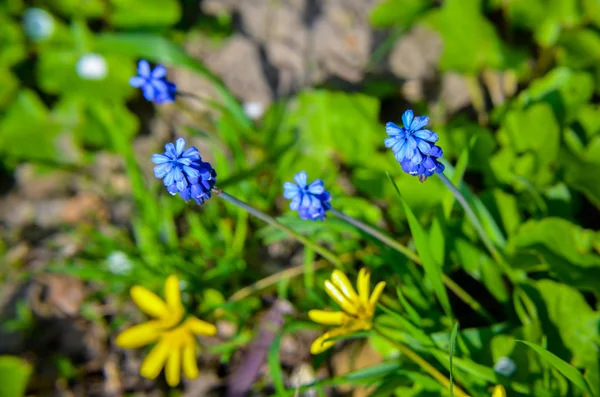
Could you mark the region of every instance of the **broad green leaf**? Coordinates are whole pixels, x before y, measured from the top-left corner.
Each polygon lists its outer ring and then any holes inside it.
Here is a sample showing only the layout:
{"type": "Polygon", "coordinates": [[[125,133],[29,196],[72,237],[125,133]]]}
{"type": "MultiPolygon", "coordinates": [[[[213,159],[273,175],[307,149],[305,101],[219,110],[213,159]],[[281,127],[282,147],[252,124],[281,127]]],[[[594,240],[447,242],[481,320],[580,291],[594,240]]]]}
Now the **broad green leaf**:
{"type": "Polygon", "coordinates": [[[409,28],[417,18],[421,14],[433,5],[433,0],[384,0],[377,3],[371,10],[369,15],[369,19],[372,25],[378,28],[388,28],[394,26],[399,26],[403,28],[409,28]]]}
{"type": "Polygon", "coordinates": [[[541,357],[549,363],[574,384],[583,391],[587,393],[591,396],[594,396],[582,374],[575,368],[552,353],[542,347],[530,342],[519,340],[518,342],[524,343],[531,348],[541,357]]]}
{"type": "Polygon", "coordinates": [[[0,396],[13,397],[19,397],[24,396],[27,387],[27,383],[32,371],[31,366],[23,360],[19,358],[11,356],[0,356],[0,396]]]}
{"type": "Polygon", "coordinates": [[[429,244],[427,235],[412,211],[405,201],[392,178],[388,175],[390,180],[396,189],[398,196],[406,214],[413,238],[418,252],[425,270],[426,277],[429,281],[433,289],[445,312],[448,316],[452,316],[452,311],[446,290],[442,280],[442,268],[436,263],[429,250],[429,244]]]}
{"type": "Polygon", "coordinates": [[[474,73],[486,68],[500,68],[504,67],[509,57],[508,51],[503,44],[496,32],[494,26],[481,12],[481,0],[448,0],[443,3],[441,9],[433,11],[426,20],[440,33],[444,42],[444,47],[440,62],[440,69],[447,71],[456,71],[462,73],[474,73]],[[457,23],[460,19],[461,23],[457,23]]]}
{"type": "Polygon", "coordinates": [[[558,277],[562,282],[575,287],[592,291],[597,291],[600,286],[600,255],[594,250],[593,241],[594,232],[582,228],[563,219],[550,217],[538,221],[534,219],[523,224],[510,242],[508,251],[514,258],[513,263],[530,263],[534,265],[542,263],[548,266],[550,272],[558,277]]]}
{"type": "Polygon", "coordinates": [[[181,16],[181,4],[176,0],[111,0],[112,5],[111,12],[109,19],[112,24],[119,27],[131,28],[146,27],[160,27],[173,25],[178,22],[181,16]]]}

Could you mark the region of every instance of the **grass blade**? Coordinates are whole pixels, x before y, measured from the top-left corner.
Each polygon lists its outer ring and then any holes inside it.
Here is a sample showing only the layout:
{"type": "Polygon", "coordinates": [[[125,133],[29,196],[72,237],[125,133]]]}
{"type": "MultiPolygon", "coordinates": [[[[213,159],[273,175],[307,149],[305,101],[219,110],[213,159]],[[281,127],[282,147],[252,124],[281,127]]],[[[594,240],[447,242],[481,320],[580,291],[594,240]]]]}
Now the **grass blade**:
{"type": "Polygon", "coordinates": [[[389,174],[386,174],[395,188],[406,213],[410,229],[418,252],[425,270],[426,277],[432,285],[433,289],[445,312],[448,316],[452,316],[452,312],[447,293],[442,278],[442,269],[435,262],[429,251],[428,239],[427,235],[422,227],[419,223],[416,217],[403,198],[396,184],[389,174]]]}
{"type": "Polygon", "coordinates": [[[533,343],[521,340],[516,341],[523,343],[533,349],[538,355],[549,363],[564,376],[579,388],[590,396],[594,396],[583,375],[574,367],[557,356],[540,346],[533,343]]]}
{"type": "Polygon", "coordinates": [[[451,397],[454,397],[453,386],[453,357],[455,352],[455,348],[457,336],[458,328],[458,323],[455,323],[450,337],[449,354],[449,365],[450,393],[451,397]]]}

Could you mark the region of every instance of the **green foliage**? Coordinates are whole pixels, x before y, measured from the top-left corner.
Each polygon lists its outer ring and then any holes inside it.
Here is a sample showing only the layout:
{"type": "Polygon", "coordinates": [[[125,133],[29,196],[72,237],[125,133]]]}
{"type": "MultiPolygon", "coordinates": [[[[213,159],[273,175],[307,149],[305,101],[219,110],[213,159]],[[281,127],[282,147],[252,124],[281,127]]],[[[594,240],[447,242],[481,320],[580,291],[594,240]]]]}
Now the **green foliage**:
{"type": "MultiPolygon", "coordinates": [[[[158,151],[166,135],[146,135],[158,116],[175,114],[173,130],[190,138],[218,170],[218,186],[273,217],[297,233],[339,255],[352,280],[361,266],[370,269],[372,282],[387,281],[374,323],[387,337],[366,332],[345,339],[364,339],[385,358],[382,362],[299,387],[323,394],[324,386],[367,386],[372,396],[443,396],[449,392],[397,347],[401,342],[451,380],[453,396],[460,389],[472,397],[489,397],[495,384],[504,384],[509,396],[561,397],[600,396],[600,238],[598,216],[600,205],[600,6],[597,0],[444,0],[382,0],[370,10],[369,21],[379,33],[394,29],[370,62],[375,66],[406,31],[417,25],[435,30],[443,44],[435,77],[424,83],[425,100],[409,105],[432,118],[430,128],[439,134],[447,175],[464,198],[464,203],[435,176],[423,183],[405,174],[383,143],[387,118],[398,123],[404,108],[388,109],[402,90],[398,81],[366,81],[361,92],[333,91],[327,83],[273,103],[259,121],[248,118],[238,100],[213,72],[183,49],[185,38],[202,36],[211,25],[218,25],[218,37],[231,30],[231,17],[187,27],[184,2],[155,0],[48,0],[34,3],[54,15],[55,33],[43,42],[28,41],[20,23],[27,2],[9,0],[0,4],[0,168],[9,172],[25,162],[43,166],[46,173],[57,167],[89,182],[90,175],[76,174],[97,164],[99,153],[108,151],[118,158],[131,191],[118,198],[112,188],[99,193],[104,201],[121,200],[135,206],[127,225],[106,225],[99,231],[83,223],[68,230],[84,251],[64,263],[53,263],[47,270],[69,274],[104,287],[93,299],[124,298],[135,283],[156,290],[170,273],[181,277],[186,308],[208,320],[232,322],[237,330],[230,340],[209,348],[225,365],[254,338],[255,320],[265,307],[257,295],[262,292],[292,301],[298,314],[289,315],[266,354],[270,382],[277,395],[294,395],[299,391],[287,384],[288,368],[281,363],[283,338],[322,329],[303,320],[305,311],[324,308],[331,303],[321,288],[331,269],[315,249],[296,245],[288,234],[215,197],[199,209],[167,194],[160,182],[151,177],[147,150],[158,151]],[[210,83],[217,95],[208,114],[184,113],[179,103],[148,115],[138,102],[139,93],[127,84],[139,58],[185,70],[210,83]],[[419,257],[413,262],[365,232],[332,216],[322,222],[301,221],[281,197],[283,183],[300,170],[325,181],[335,209],[380,229],[419,257]],[[446,72],[469,81],[468,95],[482,99],[451,114],[433,93],[446,72]],[[104,57],[108,73],[100,80],[86,80],[77,73],[77,61],[90,52],[104,57]],[[490,318],[481,318],[447,282],[449,278],[470,296],[490,318]],[[493,249],[483,243],[480,233],[467,218],[463,205],[472,209],[493,249]],[[505,357],[517,364],[514,374],[503,375],[493,368],[505,357]],[[249,292],[243,300],[228,299],[240,290],[249,292]]],[[[23,396],[31,368],[16,357],[0,357],[0,396],[23,396]]],[[[12,319],[3,320],[3,331],[26,333],[37,325],[31,309],[20,302],[12,319]]],[[[69,357],[57,355],[52,358],[61,376],[75,382],[80,374],[69,357]]],[[[117,313],[109,327],[115,332],[125,324],[125,313],[117,313]]],[[[2,241],[0,262],[11,252],[12,242],[2,241]]],[[[312,362],[316,370],[328,357],[326,353],[312,362]]]]}
{"type": "Polygon", "coordinates": [[[16,357],[10,356],[0,356],[0,395],[4,396],[17,397],[25,396],[25,392],[28,380],[31,374],[32,370],[31,366],[24,361],[16,357]]]}

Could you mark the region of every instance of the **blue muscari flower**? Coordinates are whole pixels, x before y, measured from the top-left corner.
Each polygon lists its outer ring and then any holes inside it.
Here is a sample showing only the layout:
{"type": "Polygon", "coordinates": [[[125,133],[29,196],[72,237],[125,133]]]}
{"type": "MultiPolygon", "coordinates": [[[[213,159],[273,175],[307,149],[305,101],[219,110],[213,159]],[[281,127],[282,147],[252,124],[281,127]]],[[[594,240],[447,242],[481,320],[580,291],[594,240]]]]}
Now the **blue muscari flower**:
{"type": "Polygon", "coordinates": [[[165,154],[153,154],[152,161],[158,165],[154,167],[154,173],[157,178],[163,179],[164,184],[172,195],[179,193],[182,198],[187,201],[191,198],[201,205],[211,197],[211,193],[216,181],[216,172],[209,163],[203,161],[197,148],[193,146],[184,151],[187,142],[182,138],[178,138],[175,144],[171,143],[165,144],[165,154]]]}
{"type": "Polygon", "coordinates": [[[144,97],[149,101],[159,104],[167,102],[171,102],[175,100],[176,92],[177,88],[175,84],[167,80],[166,77],[167,70],[164,66],[158,65],[152,70],[147,60],[142,59],[138,63],[138,75],[130,78],[130,85],[135,88],[141,88],[144,97]]]}
{"type": "Polygon", "coordinates": [[[301,171],[294,176],[295,183],[287,182],[284,185],[284,198],[291,199],[290,208],[295,211],[298,211],[301,218],[307,220],[324,220],[326,216],[326,211],[331,208],[331,195],[325,190],[323,181],[318,179],[307,185],[307,172],[301,171]]]}
{"type": "Polygon", "coordinates": [[[401,165],[404,171],[412,175],[418,175],[420,180],[423,181],[435,172],[442,172],[444,168],[443,164],[439,163],[437,159],[443,155],[442,151],[440,147],[433,144],[439,139],[436,133],[423,128],[427,125],[429,118],[425,116],[415,117],[412,110],[407,110],[402,116],[404,127],[400,127],[391,121],[386,124],[386,131],[389,136],[384,142],[385,146],[392,149],[396,159],[401,165]]]}

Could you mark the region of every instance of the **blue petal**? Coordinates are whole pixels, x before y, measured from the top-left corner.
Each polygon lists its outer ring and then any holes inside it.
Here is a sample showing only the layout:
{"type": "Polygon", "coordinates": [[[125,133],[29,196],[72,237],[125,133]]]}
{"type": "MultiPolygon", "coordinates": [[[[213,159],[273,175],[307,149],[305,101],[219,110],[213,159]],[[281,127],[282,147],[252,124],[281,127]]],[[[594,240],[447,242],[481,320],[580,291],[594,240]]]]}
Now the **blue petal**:
{"type": "Polygon", "coordinates": [[[291,199],[298,195],[300,191],[299,187],[295,184],[290,182],[285,182],[284,185],[284,194],[283,194],[286,199],[291,199]]]}
{"type": "Polygon", "coordinates": [[[429,121],[429,117],[425,116],[420,116],[414,118],[410,127],[411,132],[412,131],[417,131],[421,129],[422,127],[426,126],[429,121]]]}
{"type": "Polygon", "coordinates": [[[138,62],[138,75],[145,78],[150,78],[150,66],[148,62],[143,59],[138,62]]]}
{"type": "Polygon", "coordinates": [[[434,132],[424,129],[422,129],[415,132],[414,131],[414,136],[428,141],[432,143],[434,143],[439,139],[438,135],[434,132]]]}
{"type": "Polygon", "coordinates": [[[151,77],[154,79],[161,79],[166,76],[167,71],[165,67],[161,65],[157,65],[151,73],[151,77]]]}
{"type": "Polygon", "coordinates": [[[417,147],[417,141],[411,136],[409,136],[406,141],[411,152],[414,152],[417,147]]]}
{"type": "Polygon", "coordinates": [[[423,157],[419,151],[414,151],[411,161],[414,164],[419,164],[422,162],[423,158],[423,157]]]}
{"type": "Polygon", "coordinates": [[[176,141],[176,154],[179,158],[183,152],[186,145],[186,142],[184,138],[178,138],[176,141]]]}
{"type": "Polygon", "coordinates": [[[182,157],[201,160],[201,157],[199,152],[197,148],[193,146],[191,146],[191,147],[185,150],[181,156],[182,157]]]}
{"type": "Polygon", "coordinates": [[[417,143],[417,145],[422,154],[430,154],[431,144],[424,140],[419,139],[417,143]]]}
{"type": "Polygon", "coordinates": [[[432,146],[429,155],[430,153],[430,156],[438,158],[443,156],[443,154],[442,149],[438,146],[432,146]]]}
{"type": "Polygon", "coordinates": [[[188,184],[185,178],[181,180],[176,182],[177,188],[181,191],[185,190],[187,188],[188,184]]]}
{"type": "Polygon", "coordinates": [[[197,170],[193,168],[188,166],[184,166],[183,169],[183,170],[189,177],[196,178],[200,176],[200,172],[197,170]]]}
{"type": "Polygon", "coordinates": [[[426,157],[422,164],[425,169],[430,172],[435,170],[436,168],[436,164],[434,160],[429,156],[426,156],[426,157]]]}
{"type": "Polygon", "coordinates": [[[166,83],[164,82],[165,81],[152,79],[151,82],[152,85],[158,93],[162,96],[166,98],[168,98],[168,87],[166,83]]]}
{"type": "Polygon", "coordinates": [[[139,88],[143,86],[148,81],[144,78],[139,76],[134,76],[130,78],[129,81],[130,86],[134,87],[135,88],[139,88]]]}
{"type": "Polygon", "coordinates": [[[167,173],[164,178],[164,184],[165,186],[169,186],[174,184],[174,170],[171,170],[173,171],[167,173]]]}
{"type": "Polygon", "coordinates": [[[445,165],[440,162],[436,161],[436,168],[435,172],[440,173],[442,173],[445,169],[445,165]]]}
{"type": "Polygon", "coordinates": [[[384,140],[384,143],[385,147],[390,148],[398,142],[400,141],[395,137],[389,137],[384,140]]]}
{"type": "Polygon", "coordinates": [[[315,195],[318,195],[324,192],[325,190],[323,181],[319,179],[317,179],[310,184],[308,188],[308,192],[315,195]]]}
{"type": "Polygon", "coordinates": [[[300,195],[296,195],[292,200],[290,204],[290,209],[294,210],[298,210],[299,209],[302,198],[302,196],[300,195]]]}
{"type": "Polygon", "coordinates": [[[393,137],[401,133],[402,133],[402,128],[396,125],[395,123],[391,122],[387,122],[385,127],[386,129],[386,133],[391,137],[393,137]]]}
{"type": "Polygon", "coordinates": [[[141,87],[142,89],[143,95],[145,99],[149,101],[153,101],[155,96],[155,91],[154,87],[150,84],[146,84],[141,87]]]}
{"type": "Polygon", "coordinates": [[[154,173],[155,177],[160,178],[162,178],[171,170],[172,166],[170,163],[163,163],[165,164],[158,165],[154,167],[154,173]]]}
{"type": "Polygon", "coordinates": [[[172,173],[174,174],[174,180],[178,182],[184,179],[184,176],[180,168],[178,167],[174,169],[172,173]]]}
{"type": "Polygon", "coordinates": [[[310,206],[311,202],[311,196],[309,195],[304,194],[302,197],[301,206],[302,207],[306,208],[310,206]]]}
{"type": "Polygon", "coordinates": [[[172,160],[168,157],[164,155],[158,154],[153,154],[151,160],[156,164],[162,164],[170,161],[172,160]]]}
{"type": "Polygon", "coordinates": [[[301,171],[294,176],[294,180],[295,180],[299,187],[303,188],[306,187],[307,183],[307,175],[305,171],[301,171]]]}
{"type": "Polygon", "coordinates": [[[414,115],[413,111],[409,109],[410,110],[406,110],[402,116],[402,118],[403,124],[406,129],[410,129],[413,121],[414,115]]]}
{"type": "Polygon", "coordinates": [[[174,159],[177,159],[175,148],[174,144],[170,142],[166,144],[165,145],[165,152],[172,156],[173,156],[174,159]]]}

